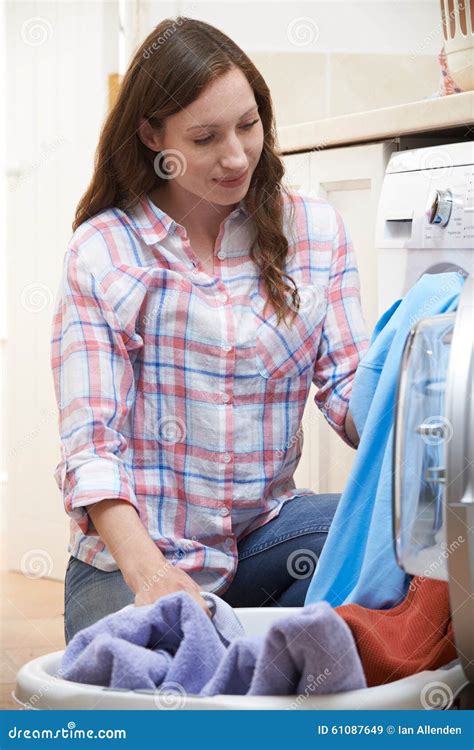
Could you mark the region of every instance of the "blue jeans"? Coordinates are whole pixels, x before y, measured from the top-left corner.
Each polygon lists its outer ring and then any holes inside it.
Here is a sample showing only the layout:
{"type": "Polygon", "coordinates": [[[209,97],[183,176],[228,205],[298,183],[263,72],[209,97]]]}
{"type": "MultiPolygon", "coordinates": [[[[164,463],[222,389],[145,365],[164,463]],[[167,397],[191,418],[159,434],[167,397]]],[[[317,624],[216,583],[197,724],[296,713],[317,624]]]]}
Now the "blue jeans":
{"type": "MultiPolygon", "coordinates": [[[[337,493],[321,495],[298,496],[284,503],[278,516],[241,539],[238,544],[239,559],[236,573],[230,585],[220,596],[233,607],[251,607],[303,606],[306,594],[340,497],[337,493]]],[[[103,617],[134,602],[135,595],[126,583],[120,570],[109,572],[103,571],[71,556],[67,567],[65,579],[65,636],[66,644],[80,630],[94,623],[103,617]]]]}

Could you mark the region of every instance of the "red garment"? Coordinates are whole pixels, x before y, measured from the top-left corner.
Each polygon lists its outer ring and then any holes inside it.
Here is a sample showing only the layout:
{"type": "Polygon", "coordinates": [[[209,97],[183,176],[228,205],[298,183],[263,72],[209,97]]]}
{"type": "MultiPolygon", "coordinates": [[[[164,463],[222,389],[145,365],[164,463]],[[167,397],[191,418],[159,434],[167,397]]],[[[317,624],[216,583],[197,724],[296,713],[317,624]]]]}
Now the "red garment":
{"type": "Polygon", "coordinates": [[[414,577],[405,600],[397,606],[388,610],[370,610],[354,604],[340,606],[335,609],[352,630],[356,643],[369,687],[394,681],[427,669],[435,669],[445,665],[457,657],[449,609],[448,585],[444,582],[420,577],[414,577]]]}

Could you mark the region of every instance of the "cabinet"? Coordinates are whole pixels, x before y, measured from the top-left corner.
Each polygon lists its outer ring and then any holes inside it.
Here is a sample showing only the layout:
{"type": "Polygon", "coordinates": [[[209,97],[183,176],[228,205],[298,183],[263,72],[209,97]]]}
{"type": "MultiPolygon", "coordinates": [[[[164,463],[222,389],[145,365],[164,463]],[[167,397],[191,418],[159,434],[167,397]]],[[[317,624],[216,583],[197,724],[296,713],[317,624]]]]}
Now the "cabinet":
{"type": "MultiPolygon", "coordinates": [[[[387,164],[393,151],[397,150],[397,139],[382,142],[285,155],[286,183],[290,188],[326,199],[339,210],[344,220],[355,249],[360,274],[362,306],[369,333],[373,328],[378,316],[377,295],[378,266],[375,242],[375,224],[378,201],[387,164]]],[[[341,492],[347,480],[355,454],[354,450],[347,446],[329,426],[314,403],[316,388],[312,386],[303,417],[304,446],[300,463],[295,473],[295,482],[298,487],[309,487],[316,492],[341,492]]]]}

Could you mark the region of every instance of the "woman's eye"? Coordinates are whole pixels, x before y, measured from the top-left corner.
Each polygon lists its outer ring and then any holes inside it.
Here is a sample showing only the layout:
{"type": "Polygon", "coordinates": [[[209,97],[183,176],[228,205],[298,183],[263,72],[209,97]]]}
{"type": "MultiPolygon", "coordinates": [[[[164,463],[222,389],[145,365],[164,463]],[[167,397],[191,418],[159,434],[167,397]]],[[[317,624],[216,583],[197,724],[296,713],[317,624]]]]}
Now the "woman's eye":
{"type": "Polygon", "coordinates": [[[253,121],[242,126],[243,129],[249,129],[258,122],[259,122],[259,118],[258,118],[253,121]]]}
{"type": "Polygon", "coordinates": [[[197,140],[195,140],[194,143],[198,145],[202,145],[207,143],[211,140],[211,136],[206,137],[208,138],[197,140]]]}
{"type": "MultiPolygon", "coordinates": [[[[212,136],[207,136],[207,137],[203,139],[195,140],[194,143],[198,145],[205,145],[210,142],[211,139],[212,141],[212,136]]],[[[259,122],[259,118],[255,120],[242,126],[241,125],[241,129],[248,130],[252,127],[258,122],[259,122]]]]}

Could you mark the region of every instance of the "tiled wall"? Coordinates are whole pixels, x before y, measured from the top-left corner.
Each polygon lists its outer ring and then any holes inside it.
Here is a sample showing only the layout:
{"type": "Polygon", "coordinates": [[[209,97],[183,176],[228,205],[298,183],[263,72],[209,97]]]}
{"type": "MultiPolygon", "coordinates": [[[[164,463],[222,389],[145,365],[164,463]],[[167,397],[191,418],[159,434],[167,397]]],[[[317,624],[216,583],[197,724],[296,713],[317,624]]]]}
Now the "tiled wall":
{"type": "Polygon", "coordinates": [[[440,75],[437,56],[443,44],[439,0],[314,0],[310,2],[209,2],[143,2],[138,3],[138,38],[143,38],[164,18],[179,14],[200,19],[218,27],[246,51],[262,73],[269,86],[275,106],[278,126],[379,108],[424,99],[438,93],[440,75]]]}
{"type": "Polygon", "coordinates": [[[264,52],[253,52],[249,55],[264,77],[271,91],[278,126],[286,125],[386,107],[407,102],[420,100],[437,93],[440,74],[436,55],[424,55],[412,60],[407,55],[397,55],[345,53],[322,54],[318,53],[264,52]]]}

